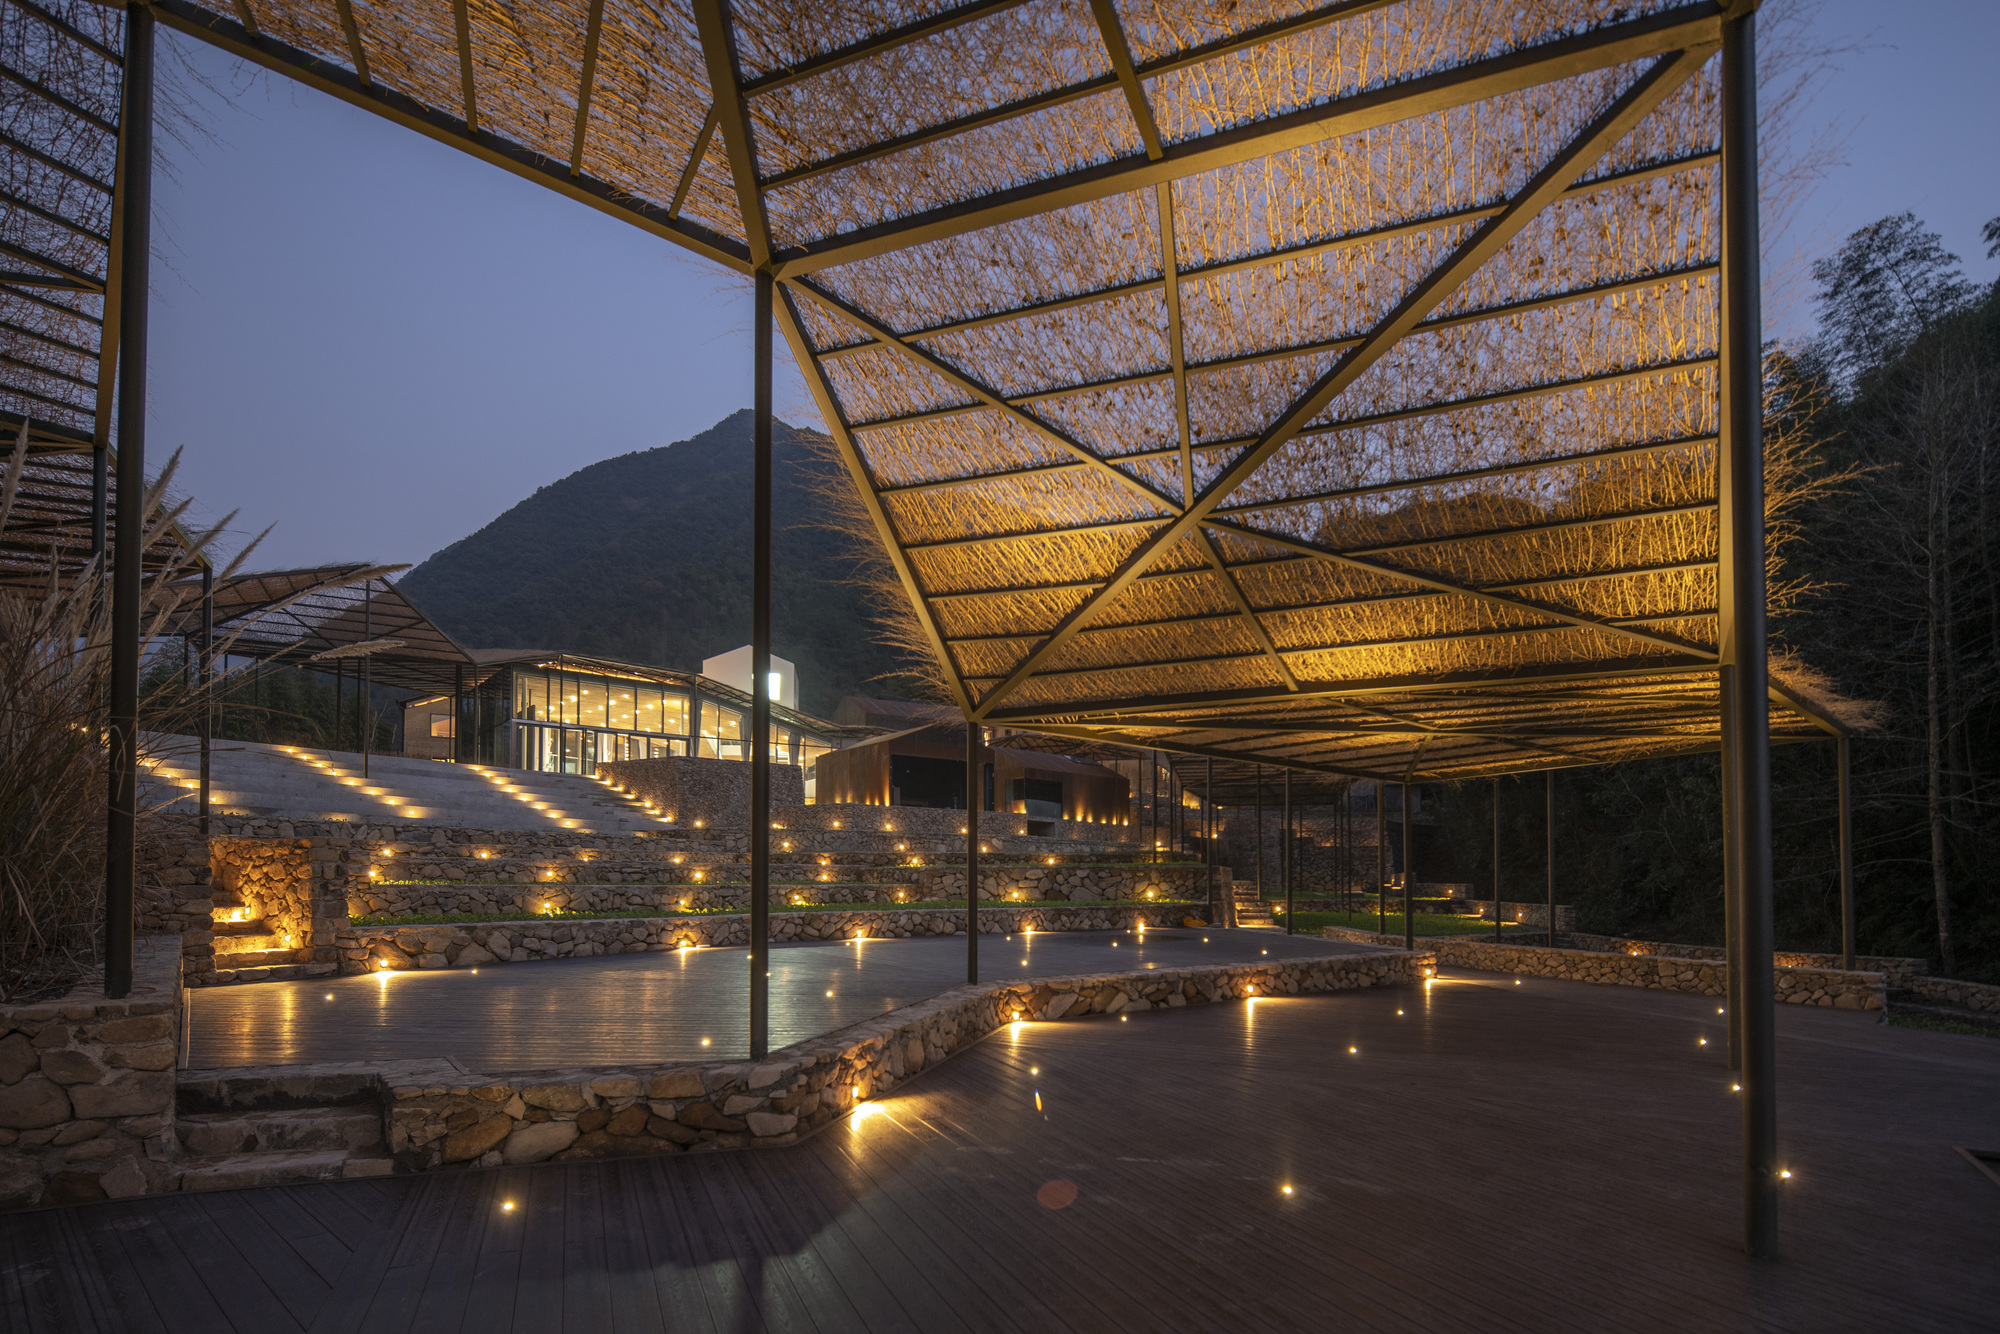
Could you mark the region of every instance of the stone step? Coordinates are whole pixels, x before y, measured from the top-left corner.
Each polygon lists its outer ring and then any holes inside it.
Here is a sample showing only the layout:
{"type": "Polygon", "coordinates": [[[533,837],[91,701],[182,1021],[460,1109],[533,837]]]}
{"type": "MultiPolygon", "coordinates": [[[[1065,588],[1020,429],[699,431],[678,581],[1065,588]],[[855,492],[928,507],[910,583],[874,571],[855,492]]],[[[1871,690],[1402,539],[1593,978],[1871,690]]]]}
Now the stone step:
{"type": "Polygon", "coordinates": [[[383,1151],[328,1150],[238,1153],[185,1159],[181,1179],[182,1191],[205,1191],[325,1181],[356,1177],[390,1175],[393,1171],[393,1160],[383,1151]]]}
{"type": "Polygon", "coordinates": [[[339,970],[336,962],[322,962],[305,964],[291,963],[234,967],[218,967],[215,971],[213,985],[222,985],[245,982],[292,980],[311,977],[331,976],[339,970]]]}
{"type": "MultiPolygon", "coordinates": [[[[252,968],[263,968],[297,963],[296,950],[288,948],[270,948],[266,949],[244,949],[219,952],[216,956],[217,966],[235,969],[252,968]]],[[[224,942],[219,940],[217,944],[219,948],[224,942]]]]}
{"type": "Polygon", "coordinates": [[[193,1114],[179,1117],[175,1128],[186,1153],[202,1158],[260,1153],[332,1150],[344,1151],[379,1146],[384,1141],[380,1110],[364,1105],[193,1114]]]}

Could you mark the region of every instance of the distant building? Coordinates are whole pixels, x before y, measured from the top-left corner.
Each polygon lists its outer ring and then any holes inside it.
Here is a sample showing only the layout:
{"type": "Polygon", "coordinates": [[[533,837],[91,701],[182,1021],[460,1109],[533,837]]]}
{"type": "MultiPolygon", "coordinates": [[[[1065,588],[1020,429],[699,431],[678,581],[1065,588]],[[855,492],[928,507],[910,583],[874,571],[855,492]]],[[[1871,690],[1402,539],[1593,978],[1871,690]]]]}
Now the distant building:
{"type": "MultiPolygon", "coordinates": [[[[599,762],[691,755],[734,760],[749,759],[751,722],[747,648],[705,663],[727,666],[741,655],[741,682],[604,658],[515,649],[470,650],[479,679],[458,694],[429,695],[404,703],[404,753],[410,756],[451,759],[545,772],[592,774],[599,762]]],[[[810,780],[816,761],[835,747],[843,729],[790,707],[797,688],[793,664],[783,663],[771,732],[772,762],[801,765],[810,780]]]]}
{"type": "MultiPolygon", "coordinates": [[[[817,768],[816,802],[966,809],[965,726],[937,723],[863,740],[820,757],[817,768]]],[[[1030,823],[1064,820],[1120,824],[1130,816],[1129,784],[1124,776],[1099,764],[1062,755],[984,745],[979,750],[984,810],[1025,815],[1030,823]]]]}

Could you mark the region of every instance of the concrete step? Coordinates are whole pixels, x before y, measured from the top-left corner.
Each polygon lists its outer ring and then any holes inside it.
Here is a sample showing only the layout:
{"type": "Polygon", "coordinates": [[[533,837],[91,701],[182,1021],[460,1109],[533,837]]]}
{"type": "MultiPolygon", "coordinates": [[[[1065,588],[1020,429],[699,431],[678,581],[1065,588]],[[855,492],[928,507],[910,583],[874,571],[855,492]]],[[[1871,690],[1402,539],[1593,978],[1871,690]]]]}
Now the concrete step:
{"type": "Polygon", "coordinates": [[[390,1175],[393,1171],[393,1160],[380,1148],[372,1152],[329,1149],[307,1151],[242,1153],[186,1158],[181,1178],[182,1191],[205,1191],[325,1181],[356,1177],[390,1175]]]}
{"type": "Polygon", "coordinates": [[[245,1154],[331,1150],[344,1151],[380,1146],[383,1141],[382,1116],[377,1108],[360,1105],[194,1114],[180,1117],[175,1128],[186,1153],[198,1157],[215,1157],[245,1154]]]}

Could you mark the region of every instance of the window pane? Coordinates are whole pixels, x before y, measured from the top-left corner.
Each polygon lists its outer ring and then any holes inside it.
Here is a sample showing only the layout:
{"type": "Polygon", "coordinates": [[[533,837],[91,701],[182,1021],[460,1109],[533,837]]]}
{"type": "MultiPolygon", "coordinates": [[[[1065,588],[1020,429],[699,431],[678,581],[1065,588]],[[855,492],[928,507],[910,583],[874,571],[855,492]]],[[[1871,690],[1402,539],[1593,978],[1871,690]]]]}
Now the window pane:
{"type": "Polygon", "coordinates": [[[606,703],[605,692],[602,682],[578,682],[575,691],[577,699],[575,720],[586,726],[601,727],[605,725],[606,703]]]}
{"type": "Polygon", "coordinates": [[[627,730],[634,728],[634,717],[635,689],[614,684],[607,689],[607,708],[610,727],[627,730]]]}
{"type": "Polygon", "coordinates": [[[430,718],[430,733],[431,737],[448,738],[454,736],[452,716],[448,713],[431,713],[430,718]]]}
{"type": "Polygon", "coordinates": [[[527,719],[543,719],[548,717],[548,681],[546,676],[538,673],[517,673],[515,685],[515,717],[527,719]]]}
{"type": "Polygon", "coordinates": [[[661,706],[661,693],[658,689],[641,687],[633,690],[633,727],[640,732],[656,733],[663,730],[663,714],[661,706]]]}
{"type": "MultiPolygon", "coordinates": [[[[662,697],[662,714],[663,722],[660,731],[685,736],[689,731],[689,702],[687,696],[668,693],[662,697]]],[[[685,750],[674,752],[680,754],[685,750]]]]}

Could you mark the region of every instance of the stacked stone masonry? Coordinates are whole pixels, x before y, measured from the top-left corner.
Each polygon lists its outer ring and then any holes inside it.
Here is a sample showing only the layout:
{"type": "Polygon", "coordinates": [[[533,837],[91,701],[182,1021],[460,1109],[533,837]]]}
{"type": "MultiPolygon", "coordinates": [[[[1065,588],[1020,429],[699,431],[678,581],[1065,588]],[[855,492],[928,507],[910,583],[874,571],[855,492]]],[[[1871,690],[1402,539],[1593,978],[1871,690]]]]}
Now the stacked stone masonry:
{"type": "Polygon", "coordinates": [[[1945,978],[1914,977],[1905,985],[1920,1001],[1941,1005],[1947,1005],[1987,1014],[2000,1015],[2000,986],[1959,981],[1945,978]]]}
{"type": "Polygon", "coordinates": [[[106,1000],[99,980],[46,1003],[0,1007],[0,1210],[156,1194],[174,1188],[174,1095],[180,1019],[180,952],[173,937],[145,937],[136,943],[133,991],[122,1000],[106,1000]]]}
{"type": "MultiPolygon", "coordinates": [[[[1712,960],[1495,943],[1471,937],[1422,937],[1423,947],[1434,952],[1441,963],[1470,969],[1717,996],[1726,994],[1726,965],[1712,960]]],[[[1777,1002],[1862,1010],[1884,1010],[1888,999],[1884,974],[1831,968],[1778,966],[1774,969],[1777,1002]]],[[[1333,926],[1322,930],[1324,938],[1361,943],[1398,944],[1401,938],[1333,926]]]]}
{"type": "MultiPolygon", "coordinates": [[[[1559,934],[1559,943],[1572,949],[1678,958],[1724,961],[1727,955],[1724,948],[1639,940],[1586,933],[1564,932],[1559,934]]],[[[1890,989],[1908,988],[1915,979],[1927,973],[1929,961],[1918,958],[1856,955],[1857,971],[1883,974],[1890,989]]],[[[1843,961],[1839,955],[1781,951],[1774,953],[1774,962],[1778,967],[1839,969],[1843,961]]]]}
{"type": "Polygon", "coordinates": [[[763,1062],[559,1071],[459,1085],[402,1085],[390,1089],[390,1147],[401,1171],[784,1146],[877,1097],[1006,1023],[1134,1013],[1263,996],[1313,994],[1367,987],[1414,984],[1436,967],[1430,955],[1383,952],[1227,968],[1112,974],[963,987],[855,1026],[783,1049],[763,1062]]]}
{"type": "MultiPolygon", "coordinates": [[[[713,916],[579,920],[547,919],[492,923],[350,929],[340,935],[340,971],[351,974],[390,969],[470,967],[500,963],[748,944],[748,915],[718,914],[713,916]]],[[[938,936],[964,933],[963,911],[908,910],[904,911],[798,912],[772,913],[769,938],[775,942],[938,936]]],[[[1177,926],[1192,909],[1187,904],[1135,905],[1116,907],[1049,907],[986,909],[981,914],[981,934],[1013,934],[1023,931],[1085,931],[1177,926]]]]}

